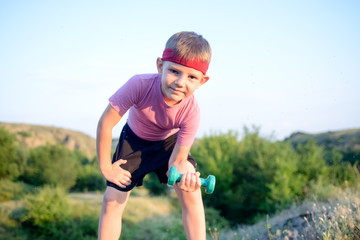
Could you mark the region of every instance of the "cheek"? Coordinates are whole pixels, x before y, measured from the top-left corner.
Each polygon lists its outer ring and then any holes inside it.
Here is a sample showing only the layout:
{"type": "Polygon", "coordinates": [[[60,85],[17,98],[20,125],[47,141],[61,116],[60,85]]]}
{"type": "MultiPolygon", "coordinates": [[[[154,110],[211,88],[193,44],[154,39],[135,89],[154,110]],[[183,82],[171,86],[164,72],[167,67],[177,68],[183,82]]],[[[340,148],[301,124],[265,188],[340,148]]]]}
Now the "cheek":
{"type": "Polygon", "coordinates": [[[169,85],[170,79],[171,79],[169,75],[170,74],[165,74],[167,75],[163,75],[162,80],[162,84],[165,85],[169,85]]]}
{"type": "Polygon", "coordinates": [[[202,85],[198,83],[194,83],[194,85],[193,83],[191,87],[192,91],[198,90],[197,89],[202,85]]]}
{"type": "Polygon", "coordinates": [[[173,76],[170,74],[167,74],[163,75],[163,82],[167,83],[167,84],[171,83],[173,76]]]}

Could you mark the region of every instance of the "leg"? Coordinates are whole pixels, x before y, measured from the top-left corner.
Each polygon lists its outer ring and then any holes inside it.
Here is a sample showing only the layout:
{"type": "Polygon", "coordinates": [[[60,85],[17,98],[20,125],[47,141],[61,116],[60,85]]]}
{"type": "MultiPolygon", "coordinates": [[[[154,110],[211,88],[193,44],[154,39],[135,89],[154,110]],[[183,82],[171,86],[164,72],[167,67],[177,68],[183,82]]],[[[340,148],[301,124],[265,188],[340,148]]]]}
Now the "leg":
{"type": "Polygon", "coordinates": [[[187,236],[187,240],[206,240],[206,235],[205,216],[203,203],[202,199],[201,190],[199,189],[194,192],[183,192],[175,183],[174,188],[182,207],[182,215],[184,228],[187,236]]]}
{"type": "Polygon", "coordinates": [[[127,192],[121,192],[116,189],[111,187],[107,187],[104,196],[100,217],[99,221],[98,234],[98,239],[114,239],[118,240],[121,234],[122,216],[124,210],[129,196],[131,191],[127,192]]]}

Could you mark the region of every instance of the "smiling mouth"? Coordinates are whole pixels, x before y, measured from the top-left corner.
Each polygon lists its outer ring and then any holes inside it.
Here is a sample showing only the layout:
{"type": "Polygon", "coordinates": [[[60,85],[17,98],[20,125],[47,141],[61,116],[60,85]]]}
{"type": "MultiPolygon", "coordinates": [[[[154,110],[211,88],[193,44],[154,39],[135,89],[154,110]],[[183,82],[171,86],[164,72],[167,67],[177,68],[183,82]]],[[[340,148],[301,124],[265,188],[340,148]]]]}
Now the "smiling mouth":
{"type": "Polygon", "coordinates": [[[182,95],[183,91],[177,89],[171,88],[171,90],[175,93],[181,93],[182,95]]]}

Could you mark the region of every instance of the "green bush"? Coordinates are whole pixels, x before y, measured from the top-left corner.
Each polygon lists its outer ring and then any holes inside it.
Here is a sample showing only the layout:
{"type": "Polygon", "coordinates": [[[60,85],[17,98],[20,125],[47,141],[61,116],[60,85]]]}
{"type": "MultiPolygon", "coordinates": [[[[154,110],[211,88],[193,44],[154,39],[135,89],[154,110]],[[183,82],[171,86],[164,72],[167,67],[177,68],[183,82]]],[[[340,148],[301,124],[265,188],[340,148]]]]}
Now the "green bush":
{"type": "Polygon", "coordinates": [[[40,228],[33,228],[30,235],[32,239],[44,239],[44,240],[48,239],[69,240],[79,240],[77,239],[86,240],[97,240],[97,233],[98,219],[92,216],[84,216],[79,219],[70,219],[54,222],[49,222],[45,224],[40,228]]]}
{"type": "Polygon", "coordinates": [[[23,197],[27,194],[31,193],[34,189],[32,187],[22,182],[14,182],[8,179],[0,179],[0,202],[4,201],[15,200],[21,199],[23,197]]]}
{"type": "Polygon", "coordinates": [[[39,190],[39,193],[28,195],[24,200],[24,209],[22,212],[20,219],[23,225],[27,229],[31,229],[30,234],[30,239],[65,239],[69,240],[82,239],[96,239],[97,235],[98,216],[86,215],[78,216],[75,209],[71,205],[65,191],[60,188],[52,188],[47,186],[39,190]]]}
{"type": "Polygon", "coordinates": [[[150,194],[154,195],[154,196],[165,195],[169,192],[169,188],[166,184],[162,184],[160,183],[158,178],[155,173],[151,173],[147,175],[146,175],[144,179],[144,187],[148,189],[150,193],[150,194]]]}
{"type": "Polygon", "coordinates": [[[230,229],[230,222],[220,214],[220,210],[210,207],[205,207],[206,225],[207,229],[213,229],[217,228],[219,230],[221,229],[222,231],[230,229]]]}
{"type": "Polygon", "coordinates": [[[279,142],[260,137],[259,130],[255,128],[252,132],[245,128],[245,134],[241,140],[236,132],[232,132],[204,137],[197,142],[192,149],[192,154],[199,163],[199,170],[203,175],[214,174],[217,179],[216,187],[214,193],[204,197],[204,201],[207,205],[220,210],[222,215],[235,223],[254,221],[259,216],[274,212],[282,207],[287,206],[295,200],[302,200],[307,194],[308,186],[320,179],[325,179],[327,175],[327,166],[322,156],[322,149],[311,142],[305,146],[299,146],[297,150],[293,149],[289,143],[279,142]]]}
{"type": "Polygon", "coordinates": [[[88,165],[83,165],[79,168],[78,173],[76,177],[76,183],[74,187],[71,189],[74,191],[91,191],[104,190],[106,186],[106,182],[105,179],[99,170],[100,169],[96,166],[87,164],[88,165]]]}
{"type": "Polygon", "coordinates": [[[60,186],[66,189],[68,189],[75,185],[78,166],[79,162],[77,158],[77,154],[67,149],[61,145],[48,145],[40,147],[34,149],[30,149],[28,155],[27,166],[24,172],[20,177],[20,179],[28,183],[36,186],[47,185],[47,184],[56,186],[60,186]]]}
{"type": "Polygon", "coordinates": [[[26,165],[26,159],[23,150],[19,148],[18,143],[16,139],[16,136],[12,134],[4,128],[0,127],[0,163],[1,161],[0,168],[0,179],[6,178],[11,180],[16,178],[22,174],[26,165]]]}
{"type": "Polygon", "coordinates": [[[67,220],[70,216],[70,207],[65,191],[60,188],[53,188],[46,186],[38,191],[37,193],[26,196],[24,200],[24,215],[22,218],[22,222],[37,227],[42,227],[49,223],[53,222],[57,222],[67,220]]]}

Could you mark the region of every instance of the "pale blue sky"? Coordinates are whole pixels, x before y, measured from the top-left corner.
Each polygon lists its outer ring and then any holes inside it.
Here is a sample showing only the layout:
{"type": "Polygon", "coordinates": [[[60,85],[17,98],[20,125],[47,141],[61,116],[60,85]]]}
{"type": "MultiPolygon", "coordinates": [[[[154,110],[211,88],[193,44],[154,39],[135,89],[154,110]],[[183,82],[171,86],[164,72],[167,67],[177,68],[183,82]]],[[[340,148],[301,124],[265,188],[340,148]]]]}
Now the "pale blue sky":
{"type": "MultiPolygon", "coordinates": [[[[200,33],[210,42],[213,52],[209,73],[211,80],[195,93],[202,110],[202,118],[198,137],[215,132],[237,131],[241,133],[244,126],[260,126],[262,135],[267,136],[273,133],[280,140],[297,131],[314,133],[360,127],[360,1],[354,1],[184,1],[13,1],[1,0],[0,8],[0,121],[47,125],[67,128],[84,132],[94,137],[98,120],[107,103],[107,99],[133,74],[156,72],[156,58],[161,56],[166,41],[175,31],[190,30],[200,33]]],[[[120,127],[115,130],[117,135],[120,127]]]]}

